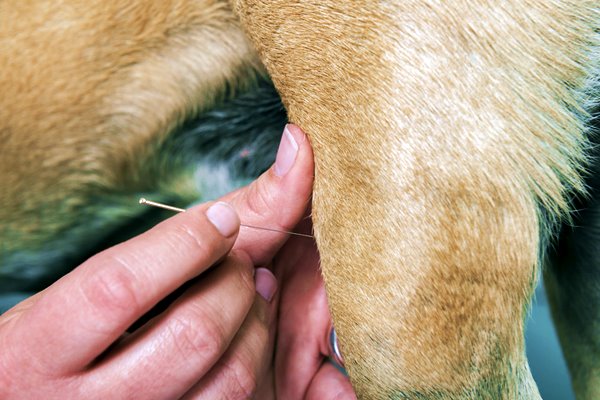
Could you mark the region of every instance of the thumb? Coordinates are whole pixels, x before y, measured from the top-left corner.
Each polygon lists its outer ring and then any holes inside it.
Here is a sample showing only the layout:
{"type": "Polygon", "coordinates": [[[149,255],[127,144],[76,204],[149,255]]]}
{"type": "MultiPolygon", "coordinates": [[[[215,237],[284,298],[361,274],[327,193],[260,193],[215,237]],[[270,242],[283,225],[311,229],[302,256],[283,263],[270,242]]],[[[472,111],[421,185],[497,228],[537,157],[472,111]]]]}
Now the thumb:
{"type": "MultiPolygon", "coordinates": [[[[231,204],[237,212],[243,225],[249,225],[286,231],[292,230],[302,218],[309,204],[312,188],[314,170],[313,153],[307,138],[300,128],[289,123],[284,130],[275,163],[272,167],[249,185],[227,195],[220,199],[231,204]]],[[[289,235],[277,232],[260,230],[242,226],[234,249],[244,250],[251,258],[255,265],[267,264],[287,239],[289,235]]]]}

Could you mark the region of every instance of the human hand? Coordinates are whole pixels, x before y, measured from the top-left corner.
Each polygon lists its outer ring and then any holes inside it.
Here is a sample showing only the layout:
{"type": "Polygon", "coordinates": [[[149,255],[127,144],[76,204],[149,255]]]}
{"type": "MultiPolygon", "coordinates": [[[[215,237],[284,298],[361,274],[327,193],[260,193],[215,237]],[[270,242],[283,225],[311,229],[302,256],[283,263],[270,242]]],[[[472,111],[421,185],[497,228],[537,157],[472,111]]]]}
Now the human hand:
{"type": "Polygon", "coordinates": [[[267,264],[288,237],[284,234],[243,229],[238,235],[239,221],[236,210],[244,223],[286,230],[291,229],[301,217],[308,201],[312,185],[312,152],[302,133],[296,128],[291,128],[293,141],[287,137],[281,146],[275,166],[250,185],[225,197],[232,207],[220,203],[195,207],[160,224],[148,232],[96,255],[44,291],[21,303],[0,317],[0,398],[179,398],[246,398],[252,394],[271,362],[277,301],[269,302],[277,286],[270,272],[259,268],[253,281],[253,265],[267,264]],[[161,300],[186,282],[189,287],[166,310],[130,334],[125,335],[126,329],[161,300]],[[224,260],[217,267],[209,268],[220,260],[224,260]]]}
{"type": "MultiPolygon", "coordinates": [[[[277,338],[274,357],[267,380],[262,383],[257,399],[266,400],[275,398],[288,400],[301,399],[356,399],[355,395],[348,378],[328,360],[332,353],[330,346],[329,335],[332,325],[323,280],[319,268],[319,255],[314,241],[303,237],[292,236],[285,243],[273,261],[273,269],[280,286],[273,301],[279,303],[279,317],[277,323],[277,338]]],[[[267,219],[282,221],[302,221],[297,227],[287,224],[274,226],[280,229],[287,230],[293,229],[299,233],[311,234],[313,224],[304,209],[300,215],[295,208],[293,217],[284,217],[293,209],[284,207],[267,207],[254,205],[246,208],[265,210],[280,213],[279,217],[270,215],[267,219]]],[[[303,165],[305,156],[312,160],[312,153],[304,135],[299,128],[292,125],[288,129],[299,145],[298,164],[303,165]]],[[[309,205],[309,193],[302,189],[294,191],[290,189],[285,191],[289,195],[305,201],[306,209],[309,205]]],[[[289,203],[274,201],[267,195],[253,195],[253,199],[264,199],[264,204],[285,204],[289,203]]],[[[254,260],[258,264],[264,264],[272,259],[257,253],[254,260]]],[[[235,193],[225,197],[234,204],[242,204],[245,202],[235,200],[243,197],[235,193]]],[[[243,231],[239,234],[255,235],[259,234],[266,238],[270,233],[243,231]]],[[[251,192],[268,193],[256,185],[251,192]]],[[[254,224],[259,224],[264,215],[251,220],[254,224]]],[[[295,165],[293,171],[302,167],[295,165]]]]}
{"type": "MultiPolygon", "coordinates": [[[[277,399],[304,399],[311,400],[332,399],[343,400],[356,398],[349,380],[328,358],[335,355],[329,338],[332,327],[325,289],[319,266],[319,255],[314,241],[306,240],[302,238],[291,238],[274,259],[274,271],[280,283],[279,296],[279,311],[278,332],[275,357],[275,378],[277,399]]],[[[313,224],[307,217],[297,229],[301,232],[310,232],[313,224]]]]}
{"type": "MultiPolygon", "coordinates": [[[[336,368],[328,359],[331,354],[329,343],[329,334],[331,327],[331,320],[323,281],[319,268],[319,257],[314,240],[292,236],[278,253],[273,261],[273,270],[280,283],[280,287],[273,302],[279,302],[279,314],[274,363],[270,371],[268,380],[264,382],[257,398],[264,400],[276,398],[289,400],[300,399],[352,399],[356,397],[347,377],[336,368]]],[[[265,210],[280,213],[279,217],[271,216],[267,219],[283,221],[299,221],[303,215],[301,224],[295,228],[288,224],[275,226],[285,230],[293,229],[302,233],[311,233],[312,224],[304,208],[299,215],[295,208],[293,217],[284,217],[293,209],[285,207],[275,207],[253,206],[247,208],[265,210]]],[[[288,128],[299,146],[298,164],[303,165],[303,156],[312,160],[312,154],[302,131],[293,125],[288,128]]],[[[303,200],[308,208],[310,192],[296,189],[296,194],[291,190],[286,190],[287,194],[303,200]]],[[[280,202],[269,200],[268,195],[254,195],[255,199],[263,198],[267,204],[281,204],[285,206],[288,202],[280,202]]],[[[255,263],[262,264],[268,262],[271,258],[256,254],[255,263]]],[[[269,233],[244,231],[239,234],[259,234],[266,238],[269,233]]],[[[258,225],[264,216],[251,220],[258,225]]],[[[265,192],[256,186],[252,192],[265,192]]],[[[230,200],[235,199],[235,193],[226,198],[230,200]]],[[[301,167],[294,165],[293,171],[301,167]]]]}

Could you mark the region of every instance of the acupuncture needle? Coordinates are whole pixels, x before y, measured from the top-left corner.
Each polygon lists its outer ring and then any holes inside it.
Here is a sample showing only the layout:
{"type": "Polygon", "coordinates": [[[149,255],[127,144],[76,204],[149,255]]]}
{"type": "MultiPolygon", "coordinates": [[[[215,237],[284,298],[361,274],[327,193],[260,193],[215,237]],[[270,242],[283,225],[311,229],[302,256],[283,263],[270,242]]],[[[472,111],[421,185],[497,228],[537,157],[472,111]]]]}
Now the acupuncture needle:
{"type": "MultiPolygon", "coordinates": [[[[151,206],[164,209],[178,213],[187,211],[185,209],[176,207],[169,205],[145,199],[146,198],[139,198],[139,204],[151,206]]],[[[245,224],[240,224],[240,226],[253,229],[282,233],[303,237],[314,239],[314,236],[300,233],[269,228],[245,224]]]]}

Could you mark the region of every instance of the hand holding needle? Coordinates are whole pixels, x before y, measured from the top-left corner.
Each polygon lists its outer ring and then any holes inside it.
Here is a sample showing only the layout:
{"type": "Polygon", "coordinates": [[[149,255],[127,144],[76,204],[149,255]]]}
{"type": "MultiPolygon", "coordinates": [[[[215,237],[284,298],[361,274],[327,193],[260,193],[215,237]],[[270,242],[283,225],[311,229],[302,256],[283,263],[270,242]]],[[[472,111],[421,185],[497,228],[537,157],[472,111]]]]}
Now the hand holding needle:
{"type": "MultiPolygon", "coordinates": [[[[151,206],[168,210],[175,212],[184,212],[187,210],[180,208],[165,204],[148,200],[144,198],[140,198],[139,204],[151,206]]],[[[245,224],[241,223],[240,226],[253,229],[275,232],[284,233],[301,237],[314,238],[314,236],[290,231],[286,231],[272,228],[260,227],[252,225],[245,224]]]]}

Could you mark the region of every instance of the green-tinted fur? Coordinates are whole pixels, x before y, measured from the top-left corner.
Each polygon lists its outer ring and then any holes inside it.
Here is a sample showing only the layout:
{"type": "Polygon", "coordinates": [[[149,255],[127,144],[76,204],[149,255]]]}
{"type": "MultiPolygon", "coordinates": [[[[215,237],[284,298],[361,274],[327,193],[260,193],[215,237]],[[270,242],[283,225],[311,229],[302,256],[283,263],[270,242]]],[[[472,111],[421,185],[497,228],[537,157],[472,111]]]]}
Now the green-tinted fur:
{"type": "MultiPolygon", "coordinates": [[[[42,289],[96,252],[144,231],[172,213],[140,206],[137,199],[144,197],[185,207],[192,203],[206,201],[247,183],[269,167],[273,161],[280,136],[287,119],[285,111],[270,81],[262,79],[255,88],[223,103],[177,128],[164,143],[155,143],[145,159],[140,160],[139,174],[130,177],[131,182],[118,190],[99,187],[91,188],[85,198],[80,198],[76,207],[68,206],[53,215],[45,215],[48,211],[42,208],[35,211],[40,220],[60,219],[66,228],[47,232],[47,236],[35,247],[21,248],[0,239],[0,293],[34,292],[42,289]],[[224,172],[217,179],[226,179],[216,192],[210,183],[215,167],[224,172]]],[[[0,238],[11,238],[10,243],[19,243],[19,237],[28,232],[12,232],[5,228],[0,233],[0,238]]],[[[6,309],[10,304],[1,305],[6,309]]]]}

